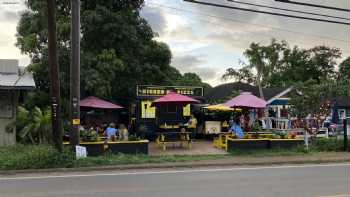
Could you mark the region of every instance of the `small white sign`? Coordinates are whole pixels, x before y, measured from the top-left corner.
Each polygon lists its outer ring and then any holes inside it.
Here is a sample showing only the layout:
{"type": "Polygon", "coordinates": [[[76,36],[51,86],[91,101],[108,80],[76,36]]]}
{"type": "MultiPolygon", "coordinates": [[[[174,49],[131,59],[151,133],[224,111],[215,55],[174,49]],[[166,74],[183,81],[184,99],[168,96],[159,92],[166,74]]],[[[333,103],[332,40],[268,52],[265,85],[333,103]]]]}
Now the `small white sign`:
{"type": "Polygon", "coordinates": [[[76,146],[76,159],[85,158],[87,157],[87,152],[86,147],[80,146],[76,146]]]}
{"type": "Polygon", "coordinates": [[[350,136],[350,125],[348,123],[347,125],[347,130],[346,128],[347,132],[347,135],[350,136]]]}

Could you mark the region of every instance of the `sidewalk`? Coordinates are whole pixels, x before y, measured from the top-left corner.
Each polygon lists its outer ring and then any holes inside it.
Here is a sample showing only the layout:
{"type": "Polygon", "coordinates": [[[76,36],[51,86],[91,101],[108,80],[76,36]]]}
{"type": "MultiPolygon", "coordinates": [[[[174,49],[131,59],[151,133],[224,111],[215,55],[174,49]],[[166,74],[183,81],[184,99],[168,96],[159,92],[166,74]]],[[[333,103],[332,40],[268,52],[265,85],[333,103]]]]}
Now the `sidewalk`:
{"type": "Polygon", "coordinates": [[[137,164],[124,165],[108,166],[92,167],[76,168],[64,168],[48,169],[18,170],[14,170],[0,171],[0,175],[11,175],[23,173],[44,173],[67,172],[76,172],[99,171],[122,170],[130,170],[153,169],[185,168],[206,167],[221,167],[238,166],[261,165],[303,164],[320,163],[335,163],[350,162],[350,153],[336,152],[338,153],[331,153],[317,153],[304,155],[292,156],[268,156],[264,157],[240,156],[234,156],[223,159],[210,160],[190,162],[157,163],[137,164]]]}

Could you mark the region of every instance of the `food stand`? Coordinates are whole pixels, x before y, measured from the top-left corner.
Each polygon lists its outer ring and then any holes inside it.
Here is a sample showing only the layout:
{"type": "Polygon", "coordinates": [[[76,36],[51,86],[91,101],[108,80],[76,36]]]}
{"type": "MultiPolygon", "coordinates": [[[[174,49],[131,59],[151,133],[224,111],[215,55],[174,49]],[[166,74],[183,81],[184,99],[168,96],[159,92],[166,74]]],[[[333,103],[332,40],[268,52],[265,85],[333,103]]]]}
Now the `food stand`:
{"type": "MultiPolygon", "coordinates": [[[[163,118],[156,115],[156,107],[152,103],[154,100],[166,95],[170,92],[174,92],[200,101],[204,101],[204,96],[203,87],[191,86],[169,86],[147,85],[138,85],[136,88],[136,97],[135,101],[130,104],[129,110],[130,118],[130,122],[138,133],[146,138],[150,140],[154,140],[155,139],[159,124],[163,118]]],[[[176,110],[178,113],[168,114],[164,118],[168,119],[167,124],[169,125],[178,123],[183,121],[189,118],[193,110],[193,105],[189,104],[181,107],[179,106],[175,109],[169,109],[172,110],[176,110]]]]}
{"type": "Polygon", "coordinates": [[[173,92],[170,92],[164,96],[154,100],[151,105],[156,107],[157,136],[156,141],[157,144],[163,147],[165,151],[168,144],[173,144],[180,143],[182,147],[185,143],[191,149],[192,138],[191,140],[191,132],[189,132],[183,116],[183,107],[187,105],[195,103],[199,103],[199,101],[190,97],[173,92]]]}
{"type": "MultiPolygon", "coordinates": [[[[219,134],[223,132],[227,132],[229,128],[229,125],[227,121],[229,119],[225,120],[221,119],[222,120],[207,120],[205,121],[205,125],[204,134],[208,135],[215,134],[219,134]]],[[[231,108],[222,104],[218,104],[214,105],[211,105],[204,107],[205,110],[211,113],[223,113],[227,114],[232,115],[232,113],[241,111],[241,109],[237,109],[231,108]]]]}
{"type": "MultiPolygon", "coordinates": [[[[148,140],[141,140],[135,137],[131,137],[127,140],[109,140],[100,133],[94,130],[90,131],[84,130],[83,132],[89,133],[89,135],[81,137],[80,145],[86,147],[89,156],[96,156],[101,155],[108,152],[111,153],[136,154],[148,154],[148,140]]],[[[112,122],[116,121],[115,117],[112,115],[112,111],[123,109],[123,107],[119,105],[100,99],[96,97],[90,96],[80,101],[80,106],[83,113],[87,113],[93,110],[98,110],[102,111],[104,115],[101,117],[93,117],[98,119],[94,119],[85,116],[82,122],[84,122],[88,126],[87,129],[91,126],[93,127],[104,122],[112,122]]],[[[69,142],[64,142],[64,145],[69,145],[69,142]]]]}

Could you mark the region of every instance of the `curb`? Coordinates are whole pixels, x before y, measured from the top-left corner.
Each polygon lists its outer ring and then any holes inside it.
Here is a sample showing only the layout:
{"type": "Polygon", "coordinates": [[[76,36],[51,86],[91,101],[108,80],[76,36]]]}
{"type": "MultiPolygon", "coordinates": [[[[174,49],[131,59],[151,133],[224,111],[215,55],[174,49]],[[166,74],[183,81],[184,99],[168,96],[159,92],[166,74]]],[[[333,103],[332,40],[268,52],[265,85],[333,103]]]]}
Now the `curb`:
{"type": "Polygon", "coordinates": [[[24,174],[43,173],[78,172],[106,171],[117,170],[134,170],[157,169],[185,168],[213,167],[224,167],[247,166],[255,166],[260,165],[264,166],[269,165],[276,165],[299,164],[314,164],[329,163],[350,162],[350,158],[341,158],[337,159],[318,159],[300,160],[268,161],[254,161],[256,162],[248,161],[244,162],[238,161],[227,161],[215,162],[211,161],[203,162],[205,161],[197,162],[186,162],[172,163],[150,164],[142,164],[120,165],[110,166],[92,167],[70,168],[61,168],[39,169],[17,170],[1,170],[0,175],[9,175],[24,174]]]}

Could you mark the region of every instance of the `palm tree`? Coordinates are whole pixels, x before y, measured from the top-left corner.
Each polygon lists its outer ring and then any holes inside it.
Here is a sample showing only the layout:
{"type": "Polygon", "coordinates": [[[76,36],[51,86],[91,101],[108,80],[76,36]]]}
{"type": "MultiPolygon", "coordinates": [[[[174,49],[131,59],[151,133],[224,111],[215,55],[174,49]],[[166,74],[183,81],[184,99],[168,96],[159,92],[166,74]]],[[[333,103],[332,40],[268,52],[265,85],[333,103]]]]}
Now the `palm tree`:
{"type": "Polygon", "coordinates": [[[264,99],[264,95],[262,85],[262,78],[264,70],[266,66],[264,60],[265,53],[264,51],[264,47],[259,46],[259,44],[257,43],[253,43],[249,46],[251,47],[245,51],[244,54],[248,59],[249,63],[249,66],[253,68],[254,67],[256,71],[256,83],[259,89],[259,92],[260,98],[264,99]]]}
{"type": "Polygon", "coordinates": [[[24,141],[28,141],[34,144],[48,143],[50,142],[52,138],[51,121],[51,114],[49,109],[47,109],[43,111],[39,108],[37,107],[36,106],[30,114],[25,108],[21,107],[19,107],[18,118],[17,116],[16,124],[19,130],[19,137],[24,141]]]}

